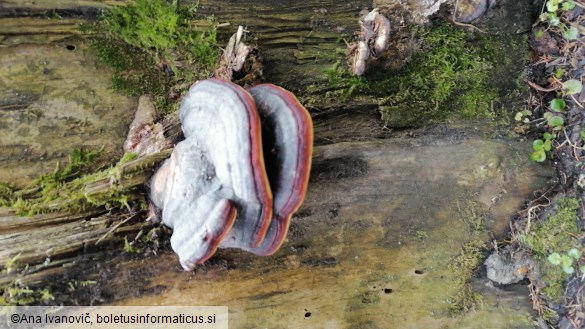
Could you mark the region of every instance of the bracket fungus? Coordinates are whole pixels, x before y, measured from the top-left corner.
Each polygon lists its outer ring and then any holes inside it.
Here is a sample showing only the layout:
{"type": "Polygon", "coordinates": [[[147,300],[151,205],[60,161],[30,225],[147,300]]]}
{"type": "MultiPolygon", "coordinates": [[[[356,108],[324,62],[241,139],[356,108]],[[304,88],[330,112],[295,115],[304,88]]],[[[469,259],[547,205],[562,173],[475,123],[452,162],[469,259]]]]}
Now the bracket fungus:
{"type": "Polygon", "coordinates": [[[190,270],[210,257],[218,247],[243,249],[259,255],[269,255],[277,251],[286,236],[291,216],[300,206],[306,193],[311,162],[313,137],[311,118],[307,111],[290,92],[270,84],[259,85],[247,91],[232,82],[216,79],[207,79],[193,85],[181,104],[180,114],[185,140],[177,144],[170,158],[164,162],[152,178],[150,197],[155,206],[162,209],[162,221],[173,229],[171,244],[185,270],[190,270]]]}

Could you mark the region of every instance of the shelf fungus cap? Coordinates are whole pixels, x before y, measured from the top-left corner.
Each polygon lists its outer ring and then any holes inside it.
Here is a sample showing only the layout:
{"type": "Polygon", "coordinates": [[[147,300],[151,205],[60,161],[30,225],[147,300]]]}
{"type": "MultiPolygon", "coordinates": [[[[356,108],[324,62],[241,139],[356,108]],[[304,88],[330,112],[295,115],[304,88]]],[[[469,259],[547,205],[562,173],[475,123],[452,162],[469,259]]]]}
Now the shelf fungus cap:
{"type": "Polygon", "coordinates": [[[203,262],[214,254],[222,238],[232,226],[236,216],[236,210],[229,194],[222,191],[223,186],[220,180],[214,173],[214,167],[210,160],[207,150],[194,139],[187,139],[177,144],[170,158],[166,160],[153,177],[151,181],[151,199],[156,206],[162,209],[162,217],[165,224],[173,229],[171,240],[171,245],[173,249],[179,256],[181,264],[185,270],[192,270],[196,264],[203,262]]]}
{"type": "Polygon", "coordinates": [[[216,79],[208,79],[194,84],[184,99],[180,108],[180,117],[186,139],[195,138],[206,144],[217,176],[225,187],[232,191],[231,199],[238,207],[238,217],[232,229],[224,239],[232,241],[236,244],[257,247],[264,238],[272,217],[272,195],[266,173],[262,145],[260,119],[253,99],[249,93],[241,87],[228,81],[216,79]]]}
{"type": "Polygon", "coordinates": [[[180,109],[180,117],[186,139],[177,144],[170,159],[166,161],[152,178],[150,198],[157,207],[162,208],[162,222],[174,229],[171,239],[172,248],[178,254],[184,269],[190,270],[213,254],[221,240],[229,235],[234,239],[251,247],[259,245],[264,238],[272,217],[272,196],[266,174],[262,152],[260,120],[253,99],[243,88],[224,80],[210,79],[194,84],[184,99],[180,109]],[[237,209],[238,220],[234,221],[237,209]]]}
{"type": "Polygon", "coordinates": [[[162,208],[162,221],[173,229],[171,244],[186,270],[191,270],[211,256],[218,246],[224,248],[236,247],[261,255],[269,255],[275,252],[285,239],[291,216],[300,206],[306,194],[311,163],[313,135],[311,118],[306,110],[289,91],[267,84],[250,89],[250,93],[231,82],[215,79],[209,79],[194,84],[182,102],[180,116],[186,139],[177,145],[171,157],[159,169],[151,180],[150,198],[157,207],[162,208]],[[264,155],[268,155],[268,164],[265,163],[264,155]]]}
{"type": "Polygon", "coordinates": [[[256,103],[262,121],[263,131],[264,153],[268,175],[274,197],[273,208],[273,217],[269,229],[263,242],[258,248],[245,249],[259,255],[271,255],[279,249],[285,239],[293,213],[297,211],[304,200],[308,186],[311,164],[313,144],[313,135],[312,120],[309,113],[300,103],[292,93],[280,87],[270,84],[262,84],[249,89],[256,103]]]}

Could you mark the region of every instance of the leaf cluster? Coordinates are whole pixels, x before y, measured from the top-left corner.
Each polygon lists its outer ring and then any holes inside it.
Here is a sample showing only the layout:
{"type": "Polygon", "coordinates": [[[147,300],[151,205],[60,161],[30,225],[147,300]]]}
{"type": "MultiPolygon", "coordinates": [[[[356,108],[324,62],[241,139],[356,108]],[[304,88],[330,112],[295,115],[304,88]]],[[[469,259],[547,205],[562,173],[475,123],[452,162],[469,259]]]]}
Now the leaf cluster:
{"type": "MultiPolygon", "coordinates": [[[[573,266],[574,261],[578,261],[581,257],[581,253],[577,248],[572,248],[562,255],[557,252],[551,253],[547,258],[550,263],[554,265],[561,265],[565,273],[569,274],[573,274],[575,270],[573,266]]],[[[585,266],[579,268],[582,273],[585,273],[585,266]]]]}
{"type": "Polygon", "coordinates": [[[580,33],[579,29],[574,26],[568,26],[562,23],[560,16],[565,12],[570,11],[574,9],[576,5],[575,1],[571,0],[548,0],[545,4],[544,11],[540,14],[539,19],[544,22],[548,22],[552,26],[560,26],[562,29],[564,38],[568,40],[575,40],[580,37],[580,33]]]}

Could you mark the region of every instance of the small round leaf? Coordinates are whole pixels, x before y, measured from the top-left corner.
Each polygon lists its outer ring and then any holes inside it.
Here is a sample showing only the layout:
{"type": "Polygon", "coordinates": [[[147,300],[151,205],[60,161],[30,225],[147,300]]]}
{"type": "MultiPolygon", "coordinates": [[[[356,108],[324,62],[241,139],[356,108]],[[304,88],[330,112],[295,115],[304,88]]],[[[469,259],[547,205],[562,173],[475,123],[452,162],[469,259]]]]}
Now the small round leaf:
{"type": "Polygon", "coordinates": [[[546,151],[550,151],[552,147],[552,143],[550,139],[549,139],[545,140],[545,141],[543,145],[543,149],[546,151]]]}
{"type": "Polygon", "coordinates": [[[573,259],[570,257],[566,255],[562,255],[561,257],[561,261],[563,265],[563,267],[571,267],[573,263],[573,259]]]}
{"type": "Polygon", "coordinates": [[[578,260],[581,256],[581,254],[579,250],[575,248],[571,248],[567,253],[568,256],[576,260],[578,260]]]}
{"type": "Polygon", "coordinates": [[[561,263],[561,255],[555,252],[548,256],[548,260],[551,264],[556,265],[562,264],[561,263]]]}
{"type": "Polygon", "coordinates": [[[560,23],[560,19],[555,13],[551,13],[548,15],[548,19],[551,25],[556,26],[558,26],[560,23]]]}
{"type": "Polygon", "coordinates": [[[566,11],[574,9],[576,5],[574,1],[567,1],[562,3],[562,9],[566,11]]]}
{"type": "Polygon", "coordinates": [[[547,11],[552,12],[556,12],[558,9],[558,5],[557,3],[552,1],[549,1],[546,3],[547,11]]]}
{"type": "Polygon", "coordinates": [[[546,159],[546,155],[545,151],[541,149],[536,151],[531,154],[531,160],[537,162],[542,162],[546,159]]]}
{"type": "Polygon", "coordinates": [[[562,112],[564,111],[566,107],[566,103],[563,99],[559,99],[555,98],[550,102],[550,106],[553,111],[558,112],[562,112]]]}
{"type": "Polygon", "coordinates": [[[564,119],[562,117],[558,116],[554,116],[548,120],[548,124],[554,127],[562,127],[564,123],[564,119]]]}
{"type": "Polygon", "coordinates": [[[563,83],[563,88],[566,94],[571,95],[576,94],[581,92],[583,87],[581,82],[578,80],[572,79],[563,83]]]}
{"type": "Polygon", "coordinates": [[[579,30],[575,27],[571,27],[566,30],[565,30],[563,34],[566,39],[569,40],[575,40],[579,38],[579,30]]]}
{"type": "Polygon", "coordinates": [[[522,112],[517,112],[515,116],[515,121],[522,121],[523,116],[522,112]]]}
{"type": "Polygon", "coordinates": [[[540,139],[538,139],[533,141],[533,150],[541,150],[543,149],[544,141],[540,139]]]}

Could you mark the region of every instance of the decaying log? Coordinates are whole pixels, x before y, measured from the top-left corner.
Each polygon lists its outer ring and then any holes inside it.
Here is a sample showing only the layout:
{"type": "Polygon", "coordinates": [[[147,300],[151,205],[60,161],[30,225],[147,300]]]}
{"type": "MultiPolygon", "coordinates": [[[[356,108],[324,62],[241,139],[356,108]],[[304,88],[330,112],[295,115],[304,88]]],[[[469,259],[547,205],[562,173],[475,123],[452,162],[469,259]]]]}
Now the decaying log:
{"type": "MultiPolygon", "coordinates": [[[[5,283],[16,276],[7,265],[11,262],[20,264],[20,270],[24,266],[32,266],[47,262],[45,269],[52,269],[55,265],[51,263],[51,259],[60,259],[85,249],[98,242],[105,244],[112,241],[119,241],[120,234],[130,232],[134,234],[142,228],[151,227],[152,223],[142,221],[146,217],[144,210],[132,215],[110,209],[106,209],[105,205],[96,204],[84,210],[70,210],[51,212],[51,207],[56,210],[71,208],[70,202],[79,202],[79,200],[70,200],[68,194],[80,190],[86,199],[95,200],[104,199],[114,191],[128,190],[144,183],[151,177],[152,171],[159,163],[170,155],[172,149],[167,149],[155,154],[139,158],[111,169],[93,174],[94,180],[83,177],[84,181],[81,185],[76,180],[64,184],[61,189],[65,197],[57,202],[50,203],[42,210],[50,212],[33,216],[19,216],[14,209],[0,208],[0,243],[3,247],[0,251],[0,266],[8,272],[0,275],[0,284],[5,283]],[[125,225],[117,225],[131,217],[137,219],[125,225]]],[[[136,193],[135,198],[145,197],[139,193],[136,193]]]]}
{"type": "MultiPolygon", "coordinates": [[[[335,99],[333,103],[318,104],[313,100],[331,90],[324,70],[338,62],[345,63],[344,39],[350,40],[359,29],[358,19],[363,8],[371,9],[372,2],[364,0],[299,1],[278,7],[273,0],[228,1],[200,0],[198,12],[202,18],[193,25],[206,26],[205,16],[214,15],[219,23],[230,23],[229,27],[220,27],[220,42],[223,46],[238,25],[248,27],[247,41],[259,47],[264,59],[264,79],[295,92],[301,101],[311,107],[315,126],[315,142],[323,146],[315,151],[315,167],[306,204],[296,216],[289,233],[290,239],[279,254],[272,258],[255,258],[224,250],[196,275],[196,279],[205,280],[208,272],[223,270],[224,263],[234,267],[237,279],[230,282],[230,271],[223,272],[227,279],[217,281],[218,289],[206,289],[200,303],[226,303],[240,297],[249,306],[236,306],[236,316],[241,318],[244,310],[261,318],[267,305],[289,301],[301,310],[292,286],[302,287],[301,293],[319,291],[315,304],[325,314],[349,314],[348,324],[357,324],[366,319],[369,311],[382,314],[379,309],[362,307],[361,301],[371,297],[369,282],[392,283],[385,272],[392,259],[391,250],[399,248],[401,241],[418,242],[410,236],[402,236],[402,222],[414,231],[433,227],[432,216],[448,205],[434,195],[449,189],[453,180],[465,185],[484,172],[484,158],[476,150],[483,142],[466,146],[459,131],[450,132],[445,140],[432,135],[398,143],[394,140],[375,141],[391,134],[378,117],[378,100],[368,96],[355,98],[350,101],[335,99]],[[450,152],[457,152],[464,157],[476,161],[472,168],[461,168],[462,161],[452,161],[450,152]],[[409,220],[410,207],[424,207],[425,218],[409,220]],[[323,296],[347,302],[347,308],[331,307],[323,296]],[[425,192],[425,202],[411,203],[415,190],[425,192]],[[237,290],[238,297],[229,288],[242,283],[244,288],[237,290]],[[393,214],[406,220],[393,223],[393,214]],[[404,174],[394,168],[411,169],[404,174]],[[456,172],[459,178],[450,176],[450,171],[456,172]],[[339,287],[352,287],[349,293],[339,287]],[[436,164],[437,159],[443,159],[442,165],[436,164]],[[358,300],[355,308],[349,303],[358,300]],[[261,282],[266,274],[267,284],[261,282]],[[421,172],[428,176],[419,179],[421,172]]],[[[71,270],[70,266],[85,257],[93,257],[91,246],[101,239],[104,245],[149,227],[142,213],[113,234],[107,233],[131,215],[111,212],[102,207],[86,212],[56,212],[20,218],[13,210],[0,209],[0,266],[14,259],[18,270],[0,274],[0,286],[16,279],[26,284],[44,280],[71,270]]],[[[54,55],[55,60],[70,53],[86,51],[85,44],[74,27],[84,10],[103,8],[103,4],[116,5],[123,1],[36,1],[27,5],[17,0],[0,0],[0,12],[22,16],[9,18],[0,14],[0,47],[9,51],[54,55]],[[75,18],[53,19],[41,18],[42,13],[52,9],[75,18]]],[[[155,160],[146,167],[130,161],[118,175],[107,175],[83,187],[87,193],[97,196],[119,186],[130,187],[146,182],[155,160]]],[[[46,95],[67,80],[76,84],[89,74],[93,80],[112,73],[84,52],[76,61],[89,71],[77,70],[74,75],[54,78],[34,86],[35,95],[46,95]]],[[[39,165],[35,172],[47,172],[55,168],[56,161],[66,160],[65,155],[36,153],[25,161],[15,160],[11,166],[39,165]]],[[[154,268],[180,282],[183,274],[168,273],[177,260],[168,253],[164,262],[154,261],[148,267],[136,263],[120,265],[123,269],[154,268]]],[[[11,94],[3,104],[0,96],[0,112],[32,114],[29,100],[11,94]]],[[[493,185],[483,180],[485,193],[479,196],[488,204],[500,191],[506,179],[497,173],[498,159],[486,178],[499,177],[493,185]]],[[[117,271],[125,279],[112,283],[103,281],[98,283],[121,299],[130,295],[116,292],[134,284],[129,271],[117,271]]],[[[114,96],[101,89],[96,93],[117,108],[135,109],[135,100],[127,98],[112,100],[114,96]]],[[[32,149],[25,145],[5,145],[0,143],[0,154],[11,154],[16,158],[32,149]]],[[[405,258],[407,262],[397,265],[403,276],[414,276],[415,260],[405,258]]],[[[90,145],[101,132],[98,128],[87,133],[77,141],[80,146],[90,145]]],[[[170,134],[180,134],[177,120],[170,118],[164,125],[170,134]]],[[[506,148],[505,143],[493,142],[488,145],[488,157],[506,148]]],[[[533,169],[527,169],[531,185],[520,192],[525,194],[535,186],[533,169]]],[[[508,197],[501,204],[518,205],[523,197],[508,197]]],[[[108,143],[121,150],[125,130],[118,143],[111,138],[108,143]]],[[[443,239],[440,231],[431,242],[443,239]]],[[[129,111],[122,111],[129,124],[129,111]]],[[[450,202],[459,196],[450,193],[450,202]]],[[[377,285],[376,296],[384,289],[377,285]]],[[[79,118],[80,131],[86,129],[79,118]]],[[[250,327],[259,327],[260,323],[250,323],[250,327]]],[[[61,94],[67,94],[69,89],[60,89],[61,94]]],[[[104,249],[98,249],[96,254],[103,255],[104,249]]]]}

